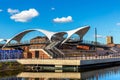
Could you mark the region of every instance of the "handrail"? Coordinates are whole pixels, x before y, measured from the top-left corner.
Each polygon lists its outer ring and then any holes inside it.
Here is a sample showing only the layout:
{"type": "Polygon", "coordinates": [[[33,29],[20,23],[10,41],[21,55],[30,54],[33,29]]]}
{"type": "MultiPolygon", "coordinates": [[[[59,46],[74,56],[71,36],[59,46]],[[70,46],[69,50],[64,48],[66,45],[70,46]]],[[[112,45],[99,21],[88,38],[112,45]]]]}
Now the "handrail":
{"type": "Polygon", "coordinates": [[[45,49],[48,53],[49,54],[53,53],[54,54],[50,56],[57,57],[65,56],[62,54],[65,54],[59,51],[61,50],[58,50],[56,46],[61,42],[59,41],[53,41],[52,43],[48,45],[45,49]]]}

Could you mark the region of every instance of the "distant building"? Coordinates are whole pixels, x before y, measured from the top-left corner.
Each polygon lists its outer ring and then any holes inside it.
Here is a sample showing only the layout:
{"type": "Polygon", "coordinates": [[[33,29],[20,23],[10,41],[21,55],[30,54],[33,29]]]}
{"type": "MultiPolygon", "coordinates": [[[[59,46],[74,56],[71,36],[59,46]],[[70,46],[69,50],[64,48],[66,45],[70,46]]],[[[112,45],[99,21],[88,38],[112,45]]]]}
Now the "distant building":
{"type": "Polygon", "coordinates": [[[113,37],[112,36],[108,36],[106,37],[107,43],[108,44],[113,44],[113,37]]]}
{"type": "Polygon", "coordinates": [[[30,40],[30,42],[31,44],[34,43],[33,45],[30,45],[30,49],[42,49],[46,47],[46,43],[48,42],[48,38],[44,36],[44,37],[38,36],[30,40]],[[36,43],[36,44],[35,44],[36,43]]]}
{"type": "Polygon", "coordinates": [[[50,58],[49,54],[47,53],[43,50],[47,45],[49,42],[48,43],[48,39],[49,38],[45,37],[38,36],[30,40],[30,44],[31,44],[29,47],[29,51],[25,53],[24,54],[24,58],[50,58]]]}

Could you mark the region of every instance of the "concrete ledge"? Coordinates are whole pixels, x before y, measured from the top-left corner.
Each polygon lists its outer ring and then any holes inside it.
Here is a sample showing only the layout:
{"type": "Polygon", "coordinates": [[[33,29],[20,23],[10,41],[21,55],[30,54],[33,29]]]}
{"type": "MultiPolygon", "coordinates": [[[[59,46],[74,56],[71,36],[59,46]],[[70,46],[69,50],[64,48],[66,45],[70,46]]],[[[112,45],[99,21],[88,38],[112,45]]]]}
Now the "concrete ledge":
{"type": "Polygon", "coordinates": [[[47,65],[53,65],[55,66],[60,65],[58,66],[69,65],[79,66],[83,65],[81,66],[88,65],[99,64],[106,63],[110,63],[119,62],[120,60],[120,58],[119,58],[115,57],[117,58],[113,58],[99,59],[95,59],[81,60],[77,60],[73,59],[75,60],[71,59],[73,60],[66,59],[68,60],[56,59],[12,59],[4,60],[0,60],[0,62],[20,62],[18,63],[25,65],[31,64],[35,65],[33,64],[47,65]]]}
{"type": "Polygon", "coordinates": [[[80,60],[80,65],[85,65],[96,64],[107,63],[111,63],[109,62],[113,63],[111,62],[116,62],[120,61],[120,58],[109,58],[107,59],[99,59],[87,60],[80,60]]]}
{"type": "Polygon", "coordinates": [[[49,59],[19,59],[16,61],[24,65],[31,64],[37,64],[50,65],[80,65],[80,60],[63,60],[49,59]]]}

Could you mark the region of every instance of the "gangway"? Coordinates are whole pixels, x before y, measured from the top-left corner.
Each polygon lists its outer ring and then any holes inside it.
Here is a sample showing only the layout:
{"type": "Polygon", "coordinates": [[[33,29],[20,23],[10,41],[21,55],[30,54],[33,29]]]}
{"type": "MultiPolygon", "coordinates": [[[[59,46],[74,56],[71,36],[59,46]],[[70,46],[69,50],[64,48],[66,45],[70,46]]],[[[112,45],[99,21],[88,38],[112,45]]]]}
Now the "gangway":
{"type": "Polygon", "coordinates": [[[53,41],[52,43],[47,46],[44,50],[54,58],[61,57],[65,56],[64,55],[64,53],[57,48],[57,45],[61,44],[60,43],[60,41],[53,41]]]}

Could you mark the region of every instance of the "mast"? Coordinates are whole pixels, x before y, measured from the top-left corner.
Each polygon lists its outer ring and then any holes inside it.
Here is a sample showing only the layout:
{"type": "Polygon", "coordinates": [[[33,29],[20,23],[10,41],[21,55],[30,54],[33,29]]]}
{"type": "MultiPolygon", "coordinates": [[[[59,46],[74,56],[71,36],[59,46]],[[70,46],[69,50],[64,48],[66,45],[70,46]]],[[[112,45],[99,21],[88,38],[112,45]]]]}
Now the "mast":
{"type": "Polygon", "coordinates": [[[97,29],[95,27],[95,49],[96,51],[97,41],[97,29]]]}

